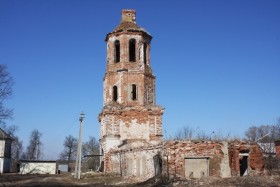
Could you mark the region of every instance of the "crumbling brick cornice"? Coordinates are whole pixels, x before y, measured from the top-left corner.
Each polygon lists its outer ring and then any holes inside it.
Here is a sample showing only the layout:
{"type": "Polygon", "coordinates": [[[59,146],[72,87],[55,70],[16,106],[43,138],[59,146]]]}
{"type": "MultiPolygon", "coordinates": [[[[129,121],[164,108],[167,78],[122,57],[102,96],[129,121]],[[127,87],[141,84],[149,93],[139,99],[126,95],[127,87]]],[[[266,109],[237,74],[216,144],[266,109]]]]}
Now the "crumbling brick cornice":
{"type": "Polygon", "coordinates": [[[135,148],[131,148],[127,146],[128,147],[121,147],[113,149],[110,150],[110,153],[113,154],[121,153],[132,152],[142,151],[149,150],[159,149],[163,149],[163,145],[162,143],[155,145],[149,145],[148,142],[146,146],[140,146],[135,148]]]}
{"type": "Polygon", "coordinates": [[[117,26],[114,30],[106,35],[105,41],[107,42],[109,37],[123,35],[123,34],[134,35],[138,35],[142,36],[146,38],[150,41],[152,40],[152,36],[143,28],[139,26],[135,23],[131,22],[122,22],[121,24],[117,26]]]}

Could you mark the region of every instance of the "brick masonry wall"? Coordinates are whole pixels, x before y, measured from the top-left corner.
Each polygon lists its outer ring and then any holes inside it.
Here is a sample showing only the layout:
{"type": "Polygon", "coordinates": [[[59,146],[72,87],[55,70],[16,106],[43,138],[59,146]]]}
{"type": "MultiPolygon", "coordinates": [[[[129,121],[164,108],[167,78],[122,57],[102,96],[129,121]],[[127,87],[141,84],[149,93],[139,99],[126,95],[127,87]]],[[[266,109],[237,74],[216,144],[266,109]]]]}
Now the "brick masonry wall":
{"type": "Polygon", "coordinates": [[[120,173],[124,176],[129,177],[133,177],[140,181],[145,180],[154,176],[156,172],[155,165],[159,168],[158,170],[162,171],[162,175],[170,178],[183,179],[189,178],[185,174],[185,159],[188,157],[199,157],[208,158],[209,162],[209,176],[225,177],[236,176],[240,176],[240,169],[239,162],[240,158],[239,153],[249,153],[248,162],[249,175],[262,174],[264,170],[264,162],[262,154],[262,151],[258,145],[254,143],[242,142],[231,142],[205,141],[166,141],[161,144],[154,146],[149,145],[148,143],[131,141],[117,149],[109,152],[109,155],[106,160],[107,162],[107,171],[112,172],[120,173]],[[157,155],[160,159],[160,165],[156,157],[157,155]],[[223,162],[227,161],[225,166],[223,162]],[[227,151],[223,150],[227,147],[227,151]]]}
{"type": "Polygon", "coordinates": [[[134,108],[119,109],[121,110],[115,109],[104,109],[102,113],[101,113],[99,117],[100,123],[100,133],[101,137],[112,135],[116,135],[120,136],[120,144],[123,140],[130,139],[143,139],[148,142],[155,139],[157,136],[157,143],[161,143],[162,131],[162,115],[163,111],[162,108],[153,107],[148,109],[144,107],[132,107],[134,108]]]}
{"type": "Polygon", "coordinates": [[[168,167],[164,167],[164,171],[166,174],[168,169],[169,177],[174,178],[186,178],[184,169],[185,159],[186,156],[208,156],[210,157],[209,162],[209,175],[212,176],[219,176],[221,175],[221,171],[220,164],[222,159],[224,155],[221,149],[222,149],[223,144],[219,142],[207,141],[167,141],[163,144],[165,144],[165,149],[164,154],[169,156],[168,157],[168,163],[164,163],[169,166],[168,167]]]}
{"type": "Polygon", "coordinates": [[[263,173],[264,169],[264,160],[263,153],[260,147],[255,143],[245,142],[241,142],[237,141],[239,142],[231,142],[229,146],[230,168],[231,167],[233,177],[234,176],[239,176],[240,174],[240,162],[239,162],[241,158],[239,155],[241,153],[248,152],[249,154],[249,162],[248,160],[249,166],[249,173],[250,175],[259,174],[263,173]]]}
{"type": "MultiPolygon", "coordinates": [[[[162,149],[162,145],[152,146],[142,146],[141,142],[138,142],[138,148],[128,148],[132,145],[127,145],[123,148],[112,150],[107,154],[107,171],[109,172],[121,174],[121,176],[131,178],[131,177],[139,181],[143,181],[153,177],[157,171],[156,171],[159,166],[158,160],[156,158],[160,157],[160,153],[162,149]]],[[[137,147],[137,145],[133,145],[133,147],[137,147]]]]}

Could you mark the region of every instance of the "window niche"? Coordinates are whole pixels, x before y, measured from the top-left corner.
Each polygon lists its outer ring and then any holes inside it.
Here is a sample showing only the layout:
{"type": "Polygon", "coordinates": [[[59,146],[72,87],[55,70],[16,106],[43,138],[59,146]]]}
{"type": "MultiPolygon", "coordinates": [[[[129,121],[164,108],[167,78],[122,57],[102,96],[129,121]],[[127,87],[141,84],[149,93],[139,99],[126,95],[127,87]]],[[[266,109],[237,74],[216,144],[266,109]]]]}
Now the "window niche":
{"type": "Polygon", "coordinates": [[[117,86],[113,86],[113,101],[117,102],[116,101],[118,100],[118,90],[117,86]]]}
{"type": "Polygon", "coordinates": [[[133,100],[137,100],[137,88],[136,84],[132,84],[131,98],[133,100]]]}
{"type": "Polygon", "coordinates": [[[144,64],[147,64],[147,43],[144,43],[144,54],[143,52],[144,58],[144,64]]]}
{"type": "Polygon", "coordinates": [[[129,42],[129,61],[131,62],[135,62],[136,60],[136,40],[134,39],[130,39],[129,42]]]}
{"type": "Polygon", "coordinates": [[[114,56],[115,58],[114,59],[115,63],[121,62],[120,61],[120,41],[118,40],[117,39],[114,43],[114,50],[115,48],[114,52],[114,56]]]}

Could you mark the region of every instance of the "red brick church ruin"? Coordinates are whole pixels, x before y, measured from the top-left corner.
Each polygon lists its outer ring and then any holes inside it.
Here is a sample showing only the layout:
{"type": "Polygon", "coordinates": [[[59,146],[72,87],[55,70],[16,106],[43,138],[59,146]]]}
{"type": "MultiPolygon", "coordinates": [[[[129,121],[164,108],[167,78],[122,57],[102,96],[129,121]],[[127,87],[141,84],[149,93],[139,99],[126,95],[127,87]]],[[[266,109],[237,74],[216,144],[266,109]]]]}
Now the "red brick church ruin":
{"type": "MultiPolygon", "coordinates": [[[[101,146],[105,156],[110,150],[129,145],[138,147],[141,145],[156,145],[162,142],[162,120],[163,108],[156,105],[155,92],[155,77],[152,72],[150,64],[150,44],[152,37],[142,28],[136,25],[135,15],[135,11],[131,10],[124,10],[122,13],[122,19],[120,25],[115,28],[112,32],[107,34],[106,38],[107,46],[107,66],[104,81],[104,104],[103,109],[99,116],[101,141],[101,146]]],[[[105,169],[107,166],[105,161],[105,169]]]]}
{"type": "Polygon", "coordinates": [[[147,31],[136,24],[136,12],[133,10],[123,10],[121,22],[112,32],[108,33],[105,40],[107,44],[107,49],[106,72],[103,81],[103,109],[99,115],[100,129],[100,138],[101,150],[103,157],[104,171],[118,173],[124,176],[135,177],[139,180],[145,180],[159,174],[163,175],[169,178],[197,178],[207,176],[218,176],[225,177],[243,175],[247,173],[251,173],[262,172],[264,167],[262,152],[258,145],[239,142],[190,141],[162,141],[162,117],[164,109],[156,104],[155,83],[155,77],[152,72],[150,57],[150,45],[152,37],[147,31]]]}

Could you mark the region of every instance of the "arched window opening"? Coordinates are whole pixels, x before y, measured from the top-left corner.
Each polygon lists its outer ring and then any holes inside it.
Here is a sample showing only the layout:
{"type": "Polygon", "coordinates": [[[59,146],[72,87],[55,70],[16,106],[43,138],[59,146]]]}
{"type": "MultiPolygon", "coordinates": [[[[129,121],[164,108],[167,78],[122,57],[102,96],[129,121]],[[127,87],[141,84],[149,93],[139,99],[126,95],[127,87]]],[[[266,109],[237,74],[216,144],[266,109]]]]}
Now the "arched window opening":
{"type": "Polygon", "coordinates": [[[115,52],[114,56],[115,54],[115,63],[121,62],[120,61],[120,44],[119,40],[116,40],[114,44],[115,49],[114,54],[115,52]]]}
{"type": "Polygon", "coordinates": [[[136,84],[132,84],[132,88],[131,97],[132,100],[136,100],[137,98],[137,89],[136,84]]]}
{"type": "Polygon", "coordinates": [[[117,86],[113,86],[113,101],[117,101],[118,99],[118,90],[117,86]]]}
{"type": "Polygon", "coordinates": [[[144,43],[144,64],[148,63],[147,62],[147,56],[146,58],[147,52],[147,45],[148,44],[144,43]]]}
{"type": "Polygon", "coordinates": [[[129,61],[131,62],[135,62],[136,60],[136,50],[135,52],[136,48],[135,46],[136,44],[136,40],[134,39],[130,39],[129,42],[129,61]]]}

